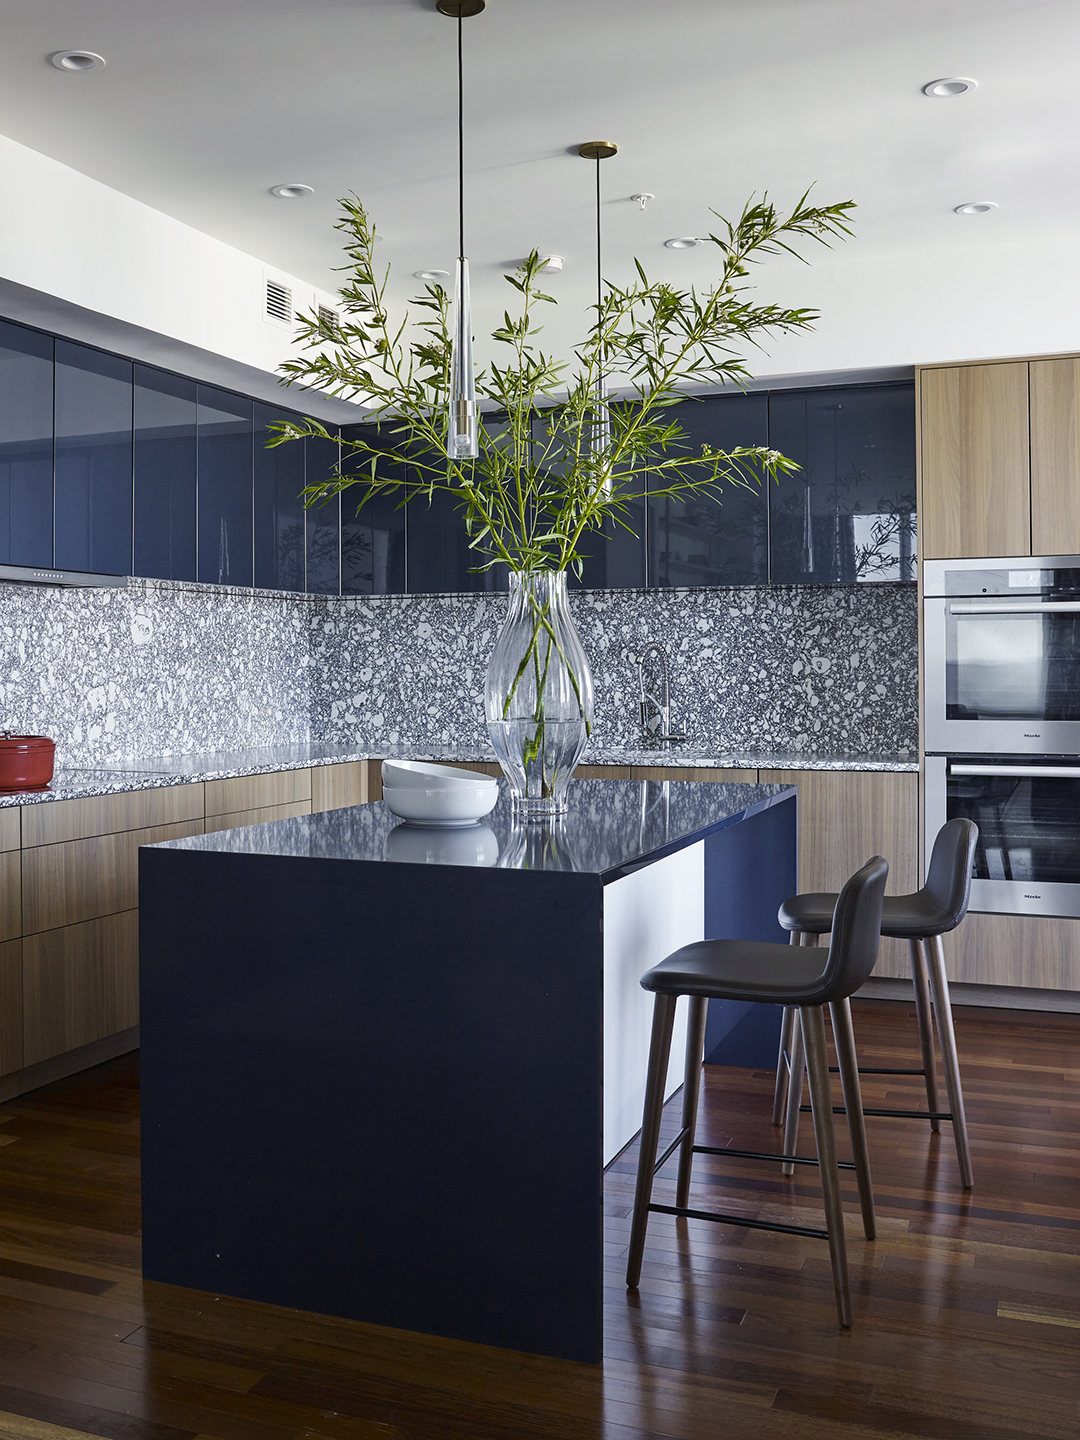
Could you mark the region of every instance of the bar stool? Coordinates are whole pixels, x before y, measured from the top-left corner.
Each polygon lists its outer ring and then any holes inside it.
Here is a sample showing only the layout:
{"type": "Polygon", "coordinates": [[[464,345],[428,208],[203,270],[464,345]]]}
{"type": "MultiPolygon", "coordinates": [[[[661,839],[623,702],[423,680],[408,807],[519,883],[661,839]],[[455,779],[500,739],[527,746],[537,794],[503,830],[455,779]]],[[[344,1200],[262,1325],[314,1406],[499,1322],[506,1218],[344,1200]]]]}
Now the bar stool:
{"type": "MultiPolygon", "coordinates": [[[[783,944],[728,940],[708,940],[687,944],[644,974],[641,986],[656,993],[626,1283],[636,1289],[640,1278],[649,1212],[655,1212],[828,1239],[840,1325],[851,1326],[845,1239],[836,1159],[822,1006],[832,1006],[834,1033],[844,1038],[851,1016],[840,1004],[866,981],[876,962],[887,861],[875,856],[849,879],[837,899],[828,956],[799,954],[783,944]],[[764,1002],[798,1008],[806,1041],[817,1160],[694,1144],[708,999],[764,1002]],[[687,1207],[694,1154],[713,1154],[788,1161],[819,1166],[826,1219],[826,1230],[776,1223],[687,1207]],[[681,1129],[658,1160],[657,1153],[675,1009],[680,995],[690,996],[681,1129]],[[654,1175],[678,1148],[680,1153],[675,1206],[651,1202],[654,1175]]],[[[854,1163],[844,1166],[856,1170],[865,1235],[873,1240],[876,1227],[854,1047],[841,1038],[838,1045],[844,1094],[851,1125],[854,1163]]]]}
{"type": "MultiPolygon", "coordinates": [[[[974,853],[978,837],[978,827],[966,818],[948,820],[935,839],[924,887],[913,894],[884,897],[881,935],[908,940],[922,1059],[922,1069],[865,1068],[859,1073],[884,1075],[901,1074],[925,1076],[928,1111],[866,1108],[864,1115],[928,1119],[932,1130],[939,1133],[941,1119],[952,1122],[963,1189],[973,1187],[973,1176],[950,999],[941,936],[959,926],[967,910],[974,853]],[[945,1073],[950,1110],[941,1111],[937,1085],[931,995],[945,1073]]],[[[801,1104],[804,1047],[795,1010],[788,1006],[783,1018],[772,1123],[781,1124],[786,1088],[788,1092],[784,1145],[785,1154],[792,1154],[796,1145],[801,1104]]],[[[836,896],[810,893],[792,897],[779,908],[779,923],[791,932],[792,944],[816,946],[819,935],[829,933],[836,896]]],[[[792,1174],[791,1165],[785,1165],[784,1174],[792,1174]]]]}

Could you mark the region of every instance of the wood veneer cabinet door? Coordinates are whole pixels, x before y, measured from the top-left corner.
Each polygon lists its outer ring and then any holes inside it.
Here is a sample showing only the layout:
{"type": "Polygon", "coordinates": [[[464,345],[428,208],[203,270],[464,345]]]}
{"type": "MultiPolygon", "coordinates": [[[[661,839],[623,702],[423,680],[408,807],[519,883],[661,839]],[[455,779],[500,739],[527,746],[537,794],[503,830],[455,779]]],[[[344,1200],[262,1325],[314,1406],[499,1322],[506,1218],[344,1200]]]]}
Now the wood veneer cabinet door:
{"type": "Polygon", "coordinates": [[[958,928],[942,938],[947,972],[951,980],[977,984],[1080,992],[1080,919],[990,914],[969,912],[958,928]]]}
{"type": "Polygon", "coordinates": [[[1065,358],[1030,362],[1031,444],[1031,499],[1032,555],[1080,554],[1080,358],[1065,358]]]}
{"type": "Polygon", "coordinates": [[[0,807],[0,851],[7,851],[19,849],[21,842],[21,808],[16,806],[0,807]]]}
{"type": "Polygon", "coordinates": [[[312,807],[309,801],[304,800],[292,804],[262,807],[208,818],[205,823],[205,833],[207,834],[291,818],[312,813],[312,807]]]}
{"type": "Polygon", "coordinates": [[[23,1020],[23,1064],[28,1066],[127,1029],[138,1023],[138,914],[135,910],[26,937],[22,942],[23,1020]]]}
{"type": "MultiPolygon", "coordinates": [[[[890,863],[886,894],[910,893],[918,888],[918,774],[899,772],[760,770],[759,782],[793,784],[799,787],[799,892],[835,892],[871,856],[881,853],[890,863]]],[[[882,939],[875,974],[910,975],[906,942],[882,939]]]]}
{"type": "Polygon", "coordinates": [[[920,547],[924,559],[1031,555],[1028,407],[1028,363],[1024,361],[923,370],[920,374],[922,457],[922,488],[920,512],[920,547]]]}
{"type": "Polygon", "coordinates": [[[204,799],[202,782],[157,787],[137,792],[39,803],[22,807],[22,845],[27,848],[191,820],[202,820],[204,799]]]}
{"type": "Polygon", "coordinates": [[[22,932],[21,883],[21,853],[17,850],[0,852],[0,942],[18,938],[22,932]]]}
{"type": "Polygon", "coordinates": [[[717,783],[757,783],[758,773],[756,769],[708,768],[659,766],[633,766],[631,772],[631,778],[635,780],[660,781],[699,781],[717,783]]]}
{"type": "Polygon", "coordinates": [[[311,768],[311,812],[315,813],[367,803],[367,761],[357,761],[315,767],[311,768]]]}
{"type": "Polygon", "coordinates": [[[0,1074],[7,1074],[23,1068],[23,1004],[22,941],[18,939],[0,944],[0,1074]]]}
{"type": "Polygon", "coordinates": [[[178,823],[37,847],[22,851],[22,891],[23,931],[25,935],[74,924],[99,916],[135,909],[138,904],[138,846],[187,837],[204,831],[201,819],[178,823]]]}
{"type": "Polygon", "coordinates": [[[312,785],[310,768],[215,780],[205,782],[205,813],[207,817],[231,814],[259,808],[312,801],[312,785]]]}

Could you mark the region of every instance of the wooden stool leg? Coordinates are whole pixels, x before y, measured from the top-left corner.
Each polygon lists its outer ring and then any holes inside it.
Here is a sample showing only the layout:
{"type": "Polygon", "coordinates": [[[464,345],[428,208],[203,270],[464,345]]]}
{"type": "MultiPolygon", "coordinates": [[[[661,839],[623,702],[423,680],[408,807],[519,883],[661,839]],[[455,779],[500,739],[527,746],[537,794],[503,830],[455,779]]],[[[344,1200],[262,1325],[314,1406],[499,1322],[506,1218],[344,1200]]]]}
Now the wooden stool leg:
{"type": "Polygon", "coordinates": [[[655,999],[643,1118],[626,1282],[629,1288],[636,1288],[639,1282],[643,1255],[664,1101],[664,1094],[677,996],[657,994],[655,999]]]}
{"type": "Polygon", "coordinates": [[[687,1207],[689,1194],[698,1108],[708,1003],[707,999],[695,996],[690,998],[685,1058],[682,1115],[682,1128],[686,1132],[680,1150],[676,1198],[676,1206],[687,1207]]]}
{"type": "MultiPolygon", "coordinates": [[[[780,1126],[784,1119],[784,1101],[789,1088],[789,1074],[788,1069],[795,1011],[794,1007],[784,1006],[778,1056],[772,1119],[773,1126],[780,1126]]],[[[792,943],[795,943],[796,932],[792,932],[792,943]]]]}
{"type": "Polygon", "coordinates": [[[950,1000],[941,936],[931,937],[928,943],[928,961],[929,977],[951,1111],[954,1135],[963,1189],[973,1188],[973,1174],[950,1000]]]}
{"type": "MultiPolygon", "coordinates": [[[[909,942],[910,959],[914,986],[915,1003],[928,1107],[931,1112],[941,1112],[936,1073],[936,1052],[934,1042],[931,1003],[927,964],[922,942],[912,938],[909,942]]],[[[930,1120],[931,1132],[940,1133],[940,1121],[930,1120]]]]}
{"type": "MultiPolygon", "coordinates": [[[[800,1018],[800,1012],[796,1009],[793,1016],[792,1035],[790,1049],[790,1072],[787,1093],[787,1110],[784,1135],[783,1152],[786,1156],[797,1154],[799,1123],[803,1092],[805,1063],[805,1047],[800,1018]]],[[[795,931],[801,944],[816,947],[818,943],[818,935],[795,931]]],[[[793,1176],[795,1167],[791,1164],[784,1164],[781,1171],[785,1177],[793,1176]]]]}
{"type": "Polygon", "coordinates": [[[831,1092],[822,1007],[808,1006],[800,1009],[801,1030],[804,1034],[813,1118],[839,1321],[843,1328],[852,1325],[844,1227],[834,1140],[831,1092]]]}
{"type": "Polygon", "coordinates": [[[858,1185],[865,1237],[869,1240],[876,1238],[876,1225],[869,1157],[849,999],[845,998],[830,1005],[832,1025],[858,1185]]]}
{"type": "MultiPolygon", "coordinates": [[[[790,1071],[787,1092],[787,1104],[782,1151],[784,1155],[794,1155],[796,1152],[806,1064],[804,1036],[800,1010],[794,1011],[790,1047],[790,1071]]],[[[795,1173],[795,1165],[785,1162],[782,1166],[782,1174],[788,1178],[795,1173]]]]}

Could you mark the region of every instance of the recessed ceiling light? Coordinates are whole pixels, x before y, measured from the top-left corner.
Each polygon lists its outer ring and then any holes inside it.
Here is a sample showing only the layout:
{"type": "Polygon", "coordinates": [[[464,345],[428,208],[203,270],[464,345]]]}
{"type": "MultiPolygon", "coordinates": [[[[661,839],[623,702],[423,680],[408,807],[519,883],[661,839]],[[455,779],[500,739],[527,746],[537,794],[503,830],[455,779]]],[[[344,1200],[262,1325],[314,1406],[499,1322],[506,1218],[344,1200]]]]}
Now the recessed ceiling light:
{"type": "Polygon", "coordinates": [[[974,90],[977,86],[977,81],[967,77],[944,77],[928,83],[922,87],[922,93],[932,98],[951,98],[974,90]]]}
{"type": "Polygon", "coordinates": [[[998,209],[997,202],[985,201],[972,201],[954,207],[954,213],[965,215],[980,215],[998,209]]]}
{"type": "Polygon", "coordinates": [[[102,56],[93,52],[82,50],[65,50],[51,55],[51,62],[56,68],[71,72],[85,71],[104,68],[106,62],[102,56]]]}
{"type": "Polygon", "coordinates": [[[292,199],[305,198],[315,193],[312,186],[300,183],[289,183],[273,186],[270,193],[279,198],[292,199]]]}
{"type": "Polygon", "coordinates": [[[678,250],[692,248],[696,247],[702,243],[701,239],[697,237],[687,236],[669,238],[664,243],[665,247],[678,250]]]}
{"type": "Polygon", "coordinates": [[[448,271],[441,269],[427,269],[414,272],[414,278],[427,282],[442,283],[450,278],[448,271]]]}

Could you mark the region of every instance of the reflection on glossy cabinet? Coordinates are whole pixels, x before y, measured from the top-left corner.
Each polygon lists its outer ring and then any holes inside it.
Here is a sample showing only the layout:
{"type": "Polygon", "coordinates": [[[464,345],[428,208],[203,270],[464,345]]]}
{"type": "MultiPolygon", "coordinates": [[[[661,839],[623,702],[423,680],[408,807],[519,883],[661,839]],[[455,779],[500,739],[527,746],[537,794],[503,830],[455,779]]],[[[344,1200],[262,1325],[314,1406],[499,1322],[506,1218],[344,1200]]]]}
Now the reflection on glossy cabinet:
{"type": "Polygon", "coordinates": [[[1032,361],[1030,367],[1031,417],[1031,497],[1032,555],[1080,554],[1080,357],[1032,361]]]}
{"type": "Polygon", "coordinates": [[[923,558],[947,558],[1031,555],[1028,417],[1028,364],[1021,361],[922,370],[920,376],[922,474],[920,514],[920,547],[923,558]]]}
{"type": "MultiPolygon", "coordinates": [[[[799,788],[799,892],[835,892],[870,856],[881,853],[890,863],[887,894],[906,894],[918,888],[918,777],[917,773],[829,771],[760,770],[759,782],[794,784],[799,788]]],[[[875,974],[906,976],[910,974],[906,943],[887,939],[882,941],[875,974]]]]}

